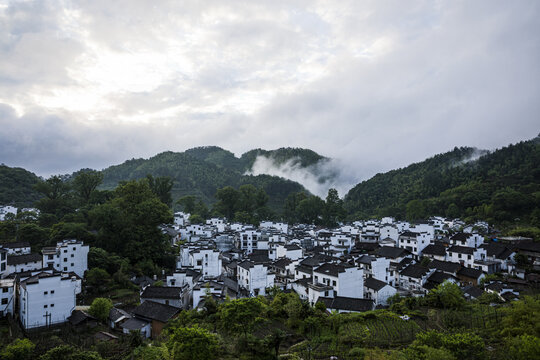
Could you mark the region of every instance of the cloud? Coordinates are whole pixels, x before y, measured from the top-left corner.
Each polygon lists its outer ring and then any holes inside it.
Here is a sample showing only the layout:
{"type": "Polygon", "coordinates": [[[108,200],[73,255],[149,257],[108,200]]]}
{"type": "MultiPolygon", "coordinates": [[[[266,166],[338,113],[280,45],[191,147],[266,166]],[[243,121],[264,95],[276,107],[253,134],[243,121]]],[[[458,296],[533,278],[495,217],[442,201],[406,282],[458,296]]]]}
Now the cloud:
{"type": "MultiPolygon", "coordinates": [[[[540,4],[535,0],[512,3],[501,1],[454,2],[306,1],[181,1],[56,1],[0,2],[0,94],[0,161],[12,166],[23,166],[44,175],[70,171],[85,167],[101,168],[135,157],[148,157],[165,150],[180,151],[199,145],[219,145],[238,154],[253,148],[307,147],[333,159],[330,170],[339,168],[340,190],[380,172],[400,167],[461,145],[492,149],[535,136],[539,131],[540,44],[535,35],[540,33],[540,4]]],[[[314,192],[325,193],[316,180],[304,174],[314,192]]],[[[260,168],[293,176],[290,169],[266,166],[260,168]]]]}

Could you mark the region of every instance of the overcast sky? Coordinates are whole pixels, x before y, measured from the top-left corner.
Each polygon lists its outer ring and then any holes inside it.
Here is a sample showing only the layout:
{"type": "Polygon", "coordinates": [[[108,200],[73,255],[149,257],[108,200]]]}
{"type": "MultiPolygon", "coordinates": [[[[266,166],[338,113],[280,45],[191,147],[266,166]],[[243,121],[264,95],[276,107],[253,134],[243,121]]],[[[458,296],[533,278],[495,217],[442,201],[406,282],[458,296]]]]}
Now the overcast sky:
{"type": "Polygon", "coordinates": [[[42,1],[0,1],[0,162],[10,166],[20,166],[44,176],[90,167],[100,169],[132,158],[149,157],[166,150],[182,151],[195,146],[217,145],[239,154],[252,148],[305,147],[339,160],[346,172],[359,180],[463,145],[492,149],[536,136],[540,130],[540,1],[380,1],[278,1],[138,1],[134,0],[42,1]]]}

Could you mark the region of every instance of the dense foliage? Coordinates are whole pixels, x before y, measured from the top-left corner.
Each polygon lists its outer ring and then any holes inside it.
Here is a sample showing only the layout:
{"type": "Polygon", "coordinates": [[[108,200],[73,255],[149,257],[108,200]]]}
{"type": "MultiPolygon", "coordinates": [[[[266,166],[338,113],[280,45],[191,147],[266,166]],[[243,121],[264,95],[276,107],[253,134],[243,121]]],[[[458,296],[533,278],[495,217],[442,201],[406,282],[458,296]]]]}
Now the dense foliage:
{"type": "MultiPolygon", "coordinates": [[[[282,178],[266,175],[252,176],[244,174],[251,166],[256,156],[261,150],[257,150],[246,154],[253,154],[253,158],[249,155],[237,159],[232,153],[217,147],[202,147],[188,150],[183,153],[164,152],[147,160],[141,159],[135,159],[127,161],[121,165],[113,166],[103,170],[104,179],[102,189],[113,189],[121,181],[126,180],[141,179],[149,175],[163,177],[170,177],[173,181],[171,192],[173,202],[185,196],[195,196],[207,205],[214,203],[216,191],[227,186],[237,188],[243,185],[250,184],[263,189],[271,197],[267,205],[275,211],[281,211],[285,199],[290,193],[304,190],[300,184],[282,178]]],[[[302,163],[310,164],[323,158],[312,151],[301,149],[290,149],[286,148],[268,152],[264,151],[265,155],[278,156],[280,162],[287,157],[299,158],[302,163]]]]}
{"type": "Polygon", "coordinates": [[[34,189],[34,185],[40,180],[36,175],[22,168],[12,168],[2,164],[0,167],[0,205],[10,205],[18,207],[29,207],[33,206],[33,203],[40,198],[40,194],[34,189]]]}
{"type": "Polygon", "coordinates": [[[345,205],[350,214],[362,218],[389,216],[411,220],[423,219],[431,215],[439,215],[470,220],[482,219],[492,223],[502,224],[516,221],[539,226],[540,220],[540,137],[532,140],[515,144],[489,153],[481,152],[472,148],[456,148],[448,153],[437,155],[422,162],[413,164],[402,169],[394,170],[376,176],[355,186],[345,197],[345,205]]]}

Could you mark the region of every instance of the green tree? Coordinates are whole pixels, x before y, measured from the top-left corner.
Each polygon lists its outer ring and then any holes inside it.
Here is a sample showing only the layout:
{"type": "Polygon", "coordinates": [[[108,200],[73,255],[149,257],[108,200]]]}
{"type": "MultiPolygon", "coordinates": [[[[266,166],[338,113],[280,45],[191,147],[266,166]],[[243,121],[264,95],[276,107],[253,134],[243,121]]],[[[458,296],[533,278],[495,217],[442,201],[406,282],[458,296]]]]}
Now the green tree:
{"type": "Polygon", "coordinates": [[[36,202],[36,206],[42,213],[55,215],[56,217],[60,218],[66,214],[74,211],[75,207],[70,195],[70,186],[64,178],[60,176],[53,176],[48,179],[43,181],[39,181],[34,187],[43,197],[36,202]]]}
{"type": "Polygon", "coordinates": [[[128,181],[120,184],[114,191],[114,198],[101,205],[97,205],[88,213],[92,222],[92,226],[99,231],[97,238],[97,245],[107,251],[124,255],[134,264],[149,260],[157,264],[168,265],[168,261],[171,256],[171,248],[167,236],[162,233],[158,226],[162,224],[171,223],[173,219],[171,210],[153,194],[146,181],[128,181]]]}
{"type": "Polygon", "coordinates": [[[154,345],[152,346],[140,346],[134,349],[132,354],[133,356],[132,360],[168,360],[172,358],[167,347],[163,345],[159,346],[154,345]]]}
{"type": "Polygon", "coordinates": [[[508,339],[506,343],[506,352],[508,359],[515,360],[519,360],[540,359],[540,340],[537,336],[529,335],[523,335],[508,339]]]}
{"type": "Polygon", "coordinates": [[[338,190],[331,188],[328,192],[326,199],[324,211],[323,216],[323,221],[324,225],[329,227],[333,227],[337,225],[339,221],[341,221],[345,218],[346,212],[343,206],[343,200],[339,198],[338,190]]]}
{"type": "Polygon", "coordinates": [[[49,350],[38,359],[43,360],[60,360],[58,359],[67,360],[102,360],[102,357],[98,353],[91,351],[87,351],[80,349],[67,345],[62,345],[53,348],[49,350]]]}
{"type": "Polygon", "coordinates": [[[152,175],[148,174],[146,177],[146,180],[151,190],[157,197],[160,201],[170,207],[172,206],[172,197],[171,192],[173,185],[173,179],[167,176],[154,178],[152,175]]]}
{"type": "Polygon", "coordinates": [[[501,335],[506,336],[533,335],[540,338],[540,299],[530,296],[525,296],[522,300],[514,301],[510,304],[510,306],[503,309],[506,315],[503,318],[501,322],[501,335]]]}
{"type": "Polygon", "coordinates": [[[215,197],[219,200],[214,206],[216,210],[225,216],[229,220],[233,219],[237,208],[237,202],[240,196],[239,192],[229,185],[225,187],[217,190],[215,197]]]}
{"type": "Polygon", "coordinates": [[[95,267],[87,271],[86,276],[85,275],[87,284],[94,287],[99,288],[106,286],[110,281],[111,277],[106,271],[100,268],[95,267]]]}
{"type": "Polygon", "coordinates": [[[299,222],[318,225],[322,224],[322,217],[325,207],[325,202],[317,196],[312,195],[305,199],[301,201],[298,205],[296,211],[298,218],[299,222]]]}
{"type": "Polygon", "coordinates": [[[88,203],[93,193],[96,189],[101,183],[103,179],[103,173],[93,170],[81,170],[76,176],[73,181],[73,187],[77,193],[78,196],[82,199],[85,204],[88,203]]]}
{"type": "Polygon", "coordinates": [[[187,195],[180,198],[177,202],[178,204],[182,206],[182,208],[183,212],[191,214],[194,214],[195,212],[197,202],[197,198],[195,196],[191,195],[187,195]]]}
{"type": "Polygon", "coordinates": [[[93,301],[89,309],[89,314],[95,317],[101,321],[105,323],[109,315],[110,310],[112,309],[113,305],[111,300],[106,298],[97,298],[93,300],[93,301]]]}
{"type": "Polygon", "coordinates": [[[407,203],[406,208],[407,220],[412,221],[420,220],[425,218],[427,214],[425,205],[424,201],[416,199],[412,200],[407,203]]]}
{"type": "Polygon", "coordinates": [[[0,351],[0,358],[6,360],[29,360],[34,358],[33,354],[35,346],[29,339],[23,338],[25,339],[15,339],[12,343],[8,344],[5,348],[0,351]]]}
{"type": "Polygon", "coordinates": [[[40,248],[44,246],[48,243],[49,237],[47,230],[34,223],[27,223],[19,225],[17,233],[17,237],[19,241],[24,241],[29,242],[32,247],[36,248],[40,248]]]}
{"type": "Polygon", "coordinates": [[[222,326],[225,331],[235,334],[243,334],[246,339],[248,334],[255,326],[263,320],[262,316],[265,312],[267,307],[259,298],[242,298],[223,304],[220,308],[219,314],[222,326]]]}
{"type": "Polygon", "coordinates": [[[429,292],[426,297],[428,302],[431,306],[443,308],[449,308],[458,309],[464,306],[465,302],[464,296],[459,287],[459,286],[449,281],[445,281],[429,292]]]}
{"type": "Polygon", "coordinates": [[[177,327],[169,331],[169,338],[166,345],[170,352],[172,360],[208,360],[218,358],[218,340],[216,336],[205,329],[197,327],[177,327]]]}

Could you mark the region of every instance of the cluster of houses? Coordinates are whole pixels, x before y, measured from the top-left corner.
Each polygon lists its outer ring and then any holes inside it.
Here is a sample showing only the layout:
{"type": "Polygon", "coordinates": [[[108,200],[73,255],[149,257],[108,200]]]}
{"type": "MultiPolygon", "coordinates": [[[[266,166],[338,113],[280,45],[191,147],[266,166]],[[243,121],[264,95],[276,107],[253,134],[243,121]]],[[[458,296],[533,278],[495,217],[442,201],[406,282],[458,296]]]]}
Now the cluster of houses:
{"type": "MultiPolygon", "coordinates": [[[[510,238],[486,241],[480,233],[488,232],[487,224],[481,222],[468,226],[460,221],[434,217],[425,223],[418,224],[396,221],[392,218],[356,222],[331,229],[302,224],[291,226],[283,223],[263,222],[257,227],[214,218],[207,220],[205,224],[189,224],[189,214],[175,213],[175,225],[162,226],[162,231],[170,235],[171,243],[178,251],[176,270],[161,277],[132,279],[140,286],[140,305],[130,311],[114,307],[109,314],[109,327],[127,333],[138,330],[145,337],[157,337],[165,324],[185,309],[203,309],[211,298],[218,303],[230,299],[265,295],[277,289],[287,292],[294,292],[312,305],[322,301],[328,311],[349,312],[365,311],[386,306],[390,297],[399,294],[405,296],[423,296],[446,280],[458,284],[467,298],[474,299],[486,292],[496,293],[503,301],[515,299],[523,289],[538,280],[517,265],[515,255],[521,253],[536,270],[540,268],[540,244],[521,238],[510,238]],[[495,273],[506,273],[511,280],[482,282],[483,277],[495,273]]],[[[23,327],[28,329],[68,321],[84,321],[89,315],[75,310],[75,297],[81,290],[81,280],[87,267],[88,247],[77,240],[65,240],[54,247],[42,249],[41,254],[32,254],[27,244],[13,243],[0,246],[0,315],[17,313],[23,327]]]]}

